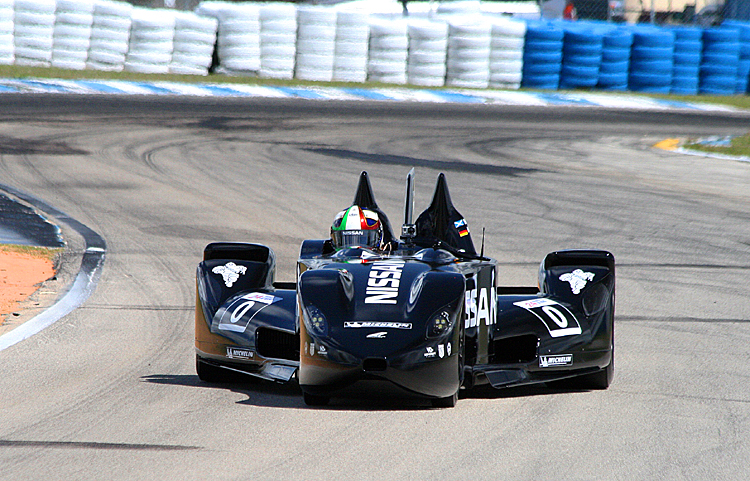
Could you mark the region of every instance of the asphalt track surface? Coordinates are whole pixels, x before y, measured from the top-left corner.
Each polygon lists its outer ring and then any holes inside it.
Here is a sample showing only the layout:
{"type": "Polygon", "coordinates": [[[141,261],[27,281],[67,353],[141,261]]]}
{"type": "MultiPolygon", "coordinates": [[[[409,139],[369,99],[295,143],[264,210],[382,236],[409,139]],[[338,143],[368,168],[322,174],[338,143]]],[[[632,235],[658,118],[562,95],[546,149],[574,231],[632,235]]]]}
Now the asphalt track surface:
{"type": "Polygon", "coordinates": [[[57,96],[0,95],[0,177],[4,183],[38,198],[94,230],[106,240],[107,252],[97,289],[81,307],[41,333],[0,352],[0,479],[308,479],[567,479],[746,479],[750,448],[750,304],[746,290],[750,274],[750,163],[678,155],[650,147],[665,137],[742,134],[750,130],[750,116],[742,113],[648,112],[596,109],[326,102],[291,100],[57,96]],[[300,240],[325,237],[334,214],[351,203],[360,170],[369,171],[378,202],[397,224],[402,210],[405,174],[413,166],[417,173],[417,211],[428,204],[438,172],[446,172],[453,201],[468,221],[476,240],[486,227],[486,253],[500,260],[500,284],[534,285],[538,264],[547,252],[564,248],[604,248],[617,258],[616,377],[609,391],[565,392],[542,387],[464,392],[455,409],[433,409],[421,402],[336,399],[326,408],[305,408],[297,386],[266,384],[207,385],[195,376],[193,343],[194,273],[204,245],[213,240],[269,243],[278,255],[278,280],[292,280],[300,240]]]}

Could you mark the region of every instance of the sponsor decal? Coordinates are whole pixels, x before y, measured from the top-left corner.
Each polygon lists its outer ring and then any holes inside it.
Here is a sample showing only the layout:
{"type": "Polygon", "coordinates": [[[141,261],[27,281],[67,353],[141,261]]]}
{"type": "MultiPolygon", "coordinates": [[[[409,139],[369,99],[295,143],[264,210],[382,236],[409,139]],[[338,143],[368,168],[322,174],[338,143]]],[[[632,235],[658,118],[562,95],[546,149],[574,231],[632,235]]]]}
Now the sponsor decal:
{"type": "Polygon", "coordinates": [[[276,302],[282,300],[282,298],[263,293],[253,292],[234,299],[226,308],[219,320],[218,329],[223,330],[237,332],[244,332],[253,318],[263,309],[276,302]]]}
{"type": "Polygon", "coordinates": [[[213,273],[221,275],[225,283],[226,287],[232,287],[234,283],[238,280],[240,275],[244,275],[246,273],[247,267],[238,265],[233,262],[229,262],[223,266],[217,266],[212,269],[213,273]]]}
{"type": "Polygon", "coordinates": [[[460,237],[463,237],[469,234],[468,227],[467,223],[466,223],[465,219],[462,219],[454,222],[454,227],[458,230],[460,237]]]}
{"type": "Polygon", "coordinates": [[[436,356],[435,348],[427,346],[426,351],[424,354],[424,357],[428,358],[432,358],[436,356]]]}
{"type": "Polygon", "coordinates": [[[226,356],[231,359],[253,359],[254,353],[251,349],[232,347],[226,346],[226,356]]]}
{"type": "Polygon", "coordinates": [[[494,287],[489,288],[484,287],[479,289],[467,289],[465,295],[465,311],[466,315],[465,324],[467,328],[479,326],[483,322],[488,326],[496,324],[496,292],[494,287]]]}
{"type": "Polygon", "coordinates": [[[446,347],[448,357],[449,356],[451,355],[452,347],[451,343],[449,342],[446,347]]]}
{"type": "Polygon", "coordinates": [[[438,355],[441,359],[442,358],[445,356],[445,348],[443,344],[439,344],[441,345],[438,345],[438,355]]]}
{"type": "Polygon", "coordinates": [[[382,332],[377,332],[369,334],[365,337],[375,339],[382,339],[386,338],[387,334],[387,331],[380,331],[382,332]]]}
{"type": "Polygon", "coordinates": [[[549,367],[562,366],[568,366],[573,364],[573,354],[563,354],[561,355],[546,355],[540,356],[539,361],[539,366],[543,368],[549,367]]]}
{"type": "Polygon", "coordinates": [[[574,335],[580,335],[582,332],[580,325],[575,316],[565,307],[557,302],[550,299],[539,298],[516,302],[513,304],[524,309],[525,309],[533,314],[543,322],[553,338],[574,335]]]}
{"type": "Polygon", "coordinates": [[[327,355],[327,349],[324,345],[320,345],[319,347],[318,345],[318,353],[321,355],[327,355]]]}
{"type": "Polygon", "coordinates": [[[383,260],[373,262],[370,269],[366,291],[365,304],[396,304],[398,296],[401,276],[404,265],[404,260],[383,260]]]}
{"type": "Polygon", "coordinates": [[[312,358],[315,354],[315,343],[313,342],[311,342],[309,346],[309,353],[312,358]]]}
{"type": "Polygon", "coordinates": [[[412,329],[412,323],[389,322],[371,321],[348,321],[344,323],[344,328],[372,328],[381,329],[385,328],[396,329],[412,329]]]}
{"type": "Polygon", "coordinates": [[[580,269],[576,269],[570,273],[566,273],[560,276],[559,279],[564,282],[569,282],[571,287],[572,293],[578,295],[586,285],[588,281],[592,281],[594,278],[594,274],[589,272],[585,272],[580,269]]]}

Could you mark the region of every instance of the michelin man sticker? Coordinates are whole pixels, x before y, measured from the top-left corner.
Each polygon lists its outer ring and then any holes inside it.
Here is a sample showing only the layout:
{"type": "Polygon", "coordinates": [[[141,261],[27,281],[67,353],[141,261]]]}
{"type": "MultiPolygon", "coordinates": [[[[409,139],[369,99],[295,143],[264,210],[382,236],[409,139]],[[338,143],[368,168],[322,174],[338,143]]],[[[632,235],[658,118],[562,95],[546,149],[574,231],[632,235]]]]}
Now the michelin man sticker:
{"type": "Polygon", "coordinates": [[[239,278],[239,276],[245,274],[247,270],[247,267],[238,265],[233,262],[229,262],[222,266],[217,266],[212,269],[212,272],[216,274],[220,274],[223,278],[225,284],[228,288],[232,286],[239,278]]]}
{"type": "Polygon", "coordinates": [[[589,272],[585,272],[580,269],[576,269],[572,272],[563,274],[559,278],[561,281],[570,283],[571,289],[573,294],[579,294],[586,285],[588,281],[592,281],[594,278],[594,274],[589,272]]]}

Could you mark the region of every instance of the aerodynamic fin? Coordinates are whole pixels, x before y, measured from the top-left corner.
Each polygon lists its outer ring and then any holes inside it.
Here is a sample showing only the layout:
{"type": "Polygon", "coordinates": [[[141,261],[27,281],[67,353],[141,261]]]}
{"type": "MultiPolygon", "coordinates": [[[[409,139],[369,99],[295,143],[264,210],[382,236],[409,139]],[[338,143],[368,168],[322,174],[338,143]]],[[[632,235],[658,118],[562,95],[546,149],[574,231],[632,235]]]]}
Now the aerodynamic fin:
{"type": "Polygon", "coordinates": [[[384,243],[388,244],[395,240],[395,238],[389,221],[385,213],[379,208],[375,199],[368,175],[366,171],[362,171],[360,175],[359,181],[353,204],[357,205],[361,208],[371,210],[377,213],[384,228],[384,243]]]}
{"type": "Polygon", "coordinates": [[[476,256],[476,253],[466,220],[455,208],[452,203],[448,189],[447,183],[444,173],[439,173],[431,204],[418,218],[416,223],[417,229],[417,237],[429,239],[433,238],[441,241],[472,256],[476,256]]]}
{"type": "Polygon", "coordinates": [[[378,210],[378,206],[375,200],[374,196],[367,172],[363,171],[360,175],[359,182],[353,203],[363,209],[378,210]]]}

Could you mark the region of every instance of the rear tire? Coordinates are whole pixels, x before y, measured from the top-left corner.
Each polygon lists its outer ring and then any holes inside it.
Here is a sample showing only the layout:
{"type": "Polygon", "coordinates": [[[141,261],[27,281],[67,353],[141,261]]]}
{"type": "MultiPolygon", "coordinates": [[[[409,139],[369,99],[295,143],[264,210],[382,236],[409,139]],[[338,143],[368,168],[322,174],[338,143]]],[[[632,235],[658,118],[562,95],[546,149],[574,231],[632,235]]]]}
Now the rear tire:
{"type": "Polygon", "coordinates": [[[304,401],[307,406],[324,406],[328,404],[331,398],[324,396],[315,395],[305,392],[303,395],[304,401]]]}

